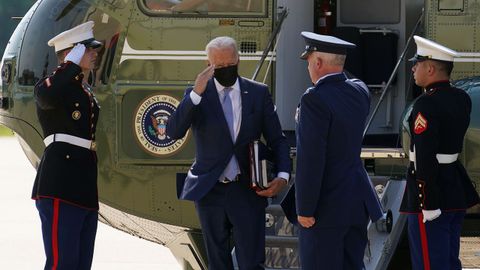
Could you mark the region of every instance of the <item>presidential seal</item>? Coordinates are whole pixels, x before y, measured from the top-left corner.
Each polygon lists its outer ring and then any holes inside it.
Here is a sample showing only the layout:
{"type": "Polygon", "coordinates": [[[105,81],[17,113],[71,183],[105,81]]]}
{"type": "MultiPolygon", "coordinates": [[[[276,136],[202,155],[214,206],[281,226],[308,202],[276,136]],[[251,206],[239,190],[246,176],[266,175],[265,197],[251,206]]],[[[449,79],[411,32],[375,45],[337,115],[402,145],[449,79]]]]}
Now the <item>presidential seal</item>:
{"type": "Polygon", "coordinates": [[[172,154],[179,150],[184,144],[188,138],[189,132],[181,139],[177,140],[173,140],[166,135],[166,124],[169,118],[176,109],[179,104],[179,101],[172,97],[165,95],[155,95],[147,98],[140,104],[135,113],[134,120],[135,135],[139,143],[145,151],[151,154],[160,156],[172,154]]]}

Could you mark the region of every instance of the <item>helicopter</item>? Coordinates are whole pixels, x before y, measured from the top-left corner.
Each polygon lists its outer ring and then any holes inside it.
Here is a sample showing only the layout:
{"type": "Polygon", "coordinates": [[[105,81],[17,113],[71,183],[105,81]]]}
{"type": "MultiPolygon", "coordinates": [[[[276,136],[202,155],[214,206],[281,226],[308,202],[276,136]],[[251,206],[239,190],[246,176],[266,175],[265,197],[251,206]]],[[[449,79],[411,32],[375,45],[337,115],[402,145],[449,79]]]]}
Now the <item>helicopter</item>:
{"type": "MultiPolygon", "coordinates": [[[[40,124],[37,118],[33,89],[36,82],[53,71],[57,65],[56,54],[46,45],[49,39],[59,33],[87,21],[95,21],[94,36],[105,44],[99,52],[96,66],[89,79],[101,107],[101,112],[96,137],[98,159],[99,217],[102,222],[133,235],[168,247],[185,269],[207,269],[206,256],[201,229],[193,204],[177,198],[176,179],[183,177],[193,163],[195,145],[190,132],[183,139],[173,140],[165,134],[165,124],[178,105],[186,88],[193,85],[196,76],[205,66],[207,58],[204,47],[213,37],[230,36],[238,40],[240,55],[239,74],[269,84],[284,132],[291,143],[291,155],[295,155],[294,113],[301,95],[310,85],[305,63],[298,57],[304,45],[299,32],[306,31],[335,35],[360,45],[347,58],[346,70],[368,83],[374,106],[366,129],[362,157],[383,206],[391,216],[390,224],[369,225],[369,241],[364,260],[367,269],[387,269],[402,235],[405,219],[398,211],[405,185],[406,151],[400,145],[408,145],[408,131],[405,127],[405,114],[418,92],[413,86],[409,64],[404,59],[406,55],[413,55],[413,46],[409,46],[413,33],[420,33],[460,52],[461,56],[456,60],[453,79],[468,78],[457,83],[471,95],[473,103],[471,123],[465,139],[462,159],[469,174],[480,192],[480,86],[478,63],[479,51],[475,20],[479,12],[474,0],[437,1],[431,0],[372,0],[366,1],[344,0],[329,1],[311,0],[98,0],[38,0],[23,17],[9,41],[0,64],[2,79],[0,87],[0,123],[13,130],[31,164],[37,168],[44,148],[40,124]]],[[[296,248],[296,230],[285,218],[278,204],[281,196],[270,200],[266,218],[266,266],[270,269],[299,269],[298,252],[296,248]]],[[[480,211],[479,206],[469,211],[467,233],[479,235],[480,211]]]]}

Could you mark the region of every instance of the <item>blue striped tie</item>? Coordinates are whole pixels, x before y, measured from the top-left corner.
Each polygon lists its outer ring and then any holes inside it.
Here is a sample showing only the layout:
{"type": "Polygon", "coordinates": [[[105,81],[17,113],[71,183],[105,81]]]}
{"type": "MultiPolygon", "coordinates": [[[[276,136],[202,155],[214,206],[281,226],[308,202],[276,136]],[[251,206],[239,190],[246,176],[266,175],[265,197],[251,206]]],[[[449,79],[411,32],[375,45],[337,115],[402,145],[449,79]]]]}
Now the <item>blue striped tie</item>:
{"type": "MultiPolygon", "coordinates": [[[[234,119],[233,108],[231,99],[230,94],[233,89],[228,87],[223,89],[224,93],[223,97],[222,106],[224,113],[229,129],[231,137],[233,142],[235,142],[234,119]]],[[[238,163],[234,155],[232,157],[224,171],[223,175],[230,180],[234,179],[238,173],[239,169],[238,163]]]]}

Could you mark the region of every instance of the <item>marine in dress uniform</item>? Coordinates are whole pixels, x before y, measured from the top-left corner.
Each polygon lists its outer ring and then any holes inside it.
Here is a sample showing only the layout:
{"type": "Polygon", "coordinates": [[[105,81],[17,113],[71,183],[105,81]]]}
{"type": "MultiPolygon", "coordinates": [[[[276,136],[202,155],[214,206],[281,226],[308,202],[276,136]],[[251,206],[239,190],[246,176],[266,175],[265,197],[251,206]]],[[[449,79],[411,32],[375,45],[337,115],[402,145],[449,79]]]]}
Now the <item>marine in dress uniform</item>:
{"type": "Polygon", "coordinates": [[[356,47],[355,45],[334,37],[306,32],[301,32],[307,46],[301,58],[308,60],[308,69],[314,86],[308,89],[301,98],[296,118],[296,140],[297,152],[295,186],[295,200],[291,189],[282,203],[283,208],[290,220],[298,219],[299,227],[300,266],[305,270],[332,269],[363,269],[363,257],[367,242],[367,227],[369,218],[376,222],[382,215],[382,210],[376,194],[372,187],[360,157],[365,122],[369,112],[370,100],[368,89],[364,83],[357,79],[348,79],[343,70],[347,49],[356,47]]]}
{"type": "Polygon", "coordinates": [[[37,108],[37,113],[44,135],[45,150],[38,168],[32,194],[41,218],[44,247],[46,255],[45,269],[53,270],[68,269],[91,269],[98,216],[97,171],[97,163],[95,139],[95,133],[99,112],[99,107],[90,86],[86,82],[85,75],[92,69],[97,56],[95,49],[102,45],[93,36],[93,22],[89,21],[57,35],[48,42],[48,46],[54,46],[57,54],[62,62],[52,74],[40,80],[36,85],[34,91],[37,108]]]}
{"type": "Polygon", "coordinates": [[[459,259],[460,233],[466,209],[478,203],[479,197],[465,169],[458,159],[459,154],[462,150],[464,136],[469,125],[471,108],[471,101],[469,96],[465,91],[452,87],[449,80],[456,52],[437,43],[418,36],[414,36],[417,47],[417,53],[411,60],[416,62],[412,69],[416,84],[424,88],[425,92],[416,100],[408,119],[411,137],[409,157],[410,161],[407,174],[407,184],[400,211],[408,214],[408,231],[412,264],[413,269],[461,269],[461,263],[459,259]]]}

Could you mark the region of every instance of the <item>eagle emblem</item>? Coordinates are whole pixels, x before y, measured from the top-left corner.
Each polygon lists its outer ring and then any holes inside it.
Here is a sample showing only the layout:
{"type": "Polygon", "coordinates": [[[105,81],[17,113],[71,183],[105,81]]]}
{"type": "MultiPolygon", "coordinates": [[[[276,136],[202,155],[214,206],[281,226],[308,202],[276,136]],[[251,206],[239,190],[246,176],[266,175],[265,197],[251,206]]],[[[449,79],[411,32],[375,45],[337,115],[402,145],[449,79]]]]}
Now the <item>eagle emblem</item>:
{"type": "Polygon", "coordinates": [[[153,131],[151,128],[150,132],[156,135],[159,140],[164,140],[166,137],[166,124],[168,120],[170,114],[167,112],[162,110],[158,110],[160,111],[156,111],[153,115],[150,115],[152,123],[153,129],[153,131]]]}
{"type": "Polygon", "coordinates": [[[75,110],[72,114],[72,119],[77,120],[79,120],[81,117],[81,112],[79,110],[75,110]]]}

